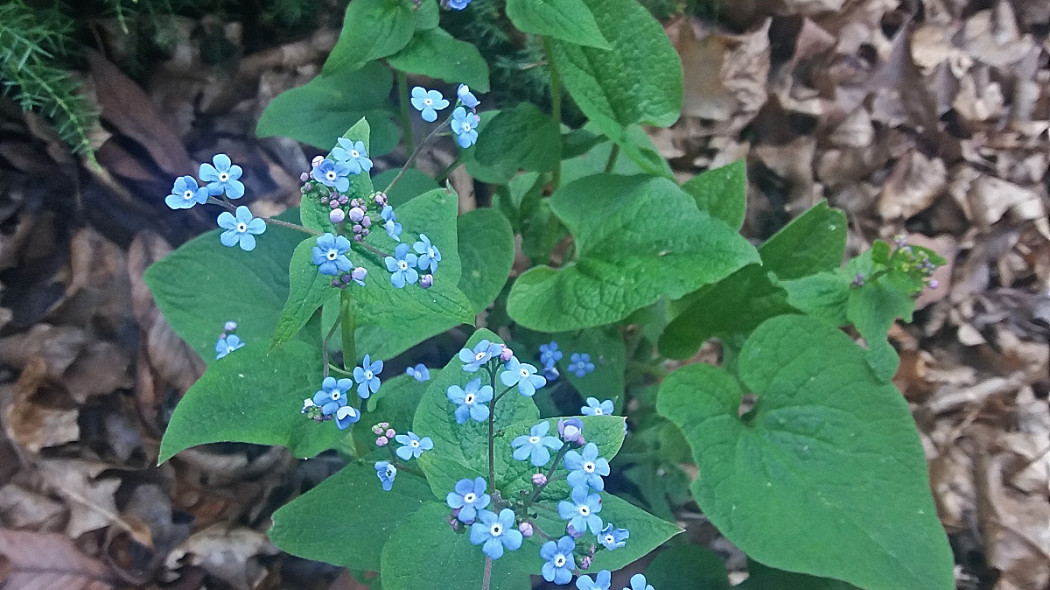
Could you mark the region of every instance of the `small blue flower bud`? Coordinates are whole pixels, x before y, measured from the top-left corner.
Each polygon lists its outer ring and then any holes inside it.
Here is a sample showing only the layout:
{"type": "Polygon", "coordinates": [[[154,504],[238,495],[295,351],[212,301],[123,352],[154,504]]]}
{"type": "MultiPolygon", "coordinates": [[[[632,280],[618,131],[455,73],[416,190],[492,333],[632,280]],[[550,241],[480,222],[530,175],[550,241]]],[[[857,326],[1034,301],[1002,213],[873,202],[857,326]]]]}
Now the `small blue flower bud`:
{"type": "Polygon", "coordinates": [[[424,289],[429,289],[433,284],[433,274],[426,274],[419,277],[419,282],[420,286],[424,289]]]}

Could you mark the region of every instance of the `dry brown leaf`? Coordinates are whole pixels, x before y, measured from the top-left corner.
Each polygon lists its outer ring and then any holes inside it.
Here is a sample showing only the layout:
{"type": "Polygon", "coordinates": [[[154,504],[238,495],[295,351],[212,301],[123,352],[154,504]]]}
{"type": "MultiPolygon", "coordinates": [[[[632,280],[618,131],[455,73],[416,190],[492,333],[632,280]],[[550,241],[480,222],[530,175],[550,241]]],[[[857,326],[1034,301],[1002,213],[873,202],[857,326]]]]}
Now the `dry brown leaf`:
{"type": "Polygon", "coordinates": [[[115,525],[135,534],[141,534],[141,527],[137,527],[122,518],[115,504],[114,495],[122,482],[118,479],[99,479],[98,475],[109,467],[105,464],[77,459],[51,459],[39,461],[36,465],[37,472],[44,482],[56,493],[64,497],[68,502],[71,513],[66,532],[69,537],[76,538],[86,532],[108,526],[115,525]]]}
{"type": "Polygon", "coordinates": [[[52,531],[60,530],[66,513],[65,507],[56,501],[27,489],[15,483],[9,483],[0,488],[0,520],[6,528],[52,531]]]}
{"type": "Polygon", "coordinates": [[[120,580],[102,562],[84,555],[65,537],[59,534],[16,531],[0,528],[0,556],[6,558],[10,572],[3,580],[5,589],[30,590],[106,590],[120,586],[120,580]]]}
{"type": "Polygon", "coordinates": [[[682,62],[683,71],[684,97],[682,108],[682,116],[695,117],[715,121],[727,121],[732,114],[736,103],[732,94],[720,81],[720,71],[730,49],[729,41],[724,37],[716,35],[705,35],[701,40],[696,32],[696,25],[691,18],[682,18],[671,25],[669,33],[675,38],[674,44],[682,62]]]}
{"type": "Polygon", "coordinates": [[[276,554],[279,550],[272,545],[264,533],[242,527],[228,528],[221,525],[215,525],[192,535],[172,551],[168,556],[167,566],[174,570],[184,558],[190,564],[199,566],[238,589],[245,590],[255,587],[256,582],[265,575],[265,571],[254,558],[259,556],[276,554]]]}
{"type": "Polygon", "coordinates": [[[24,367],[13,389],[13,402],[7,409],[4,422],[7,436],[31,454],[35,454],[45,447],[60,445],[76,440],[81,436],[77,419],[78,413],[76,409],[56,407],[52,404],[36,403],[38,398],[42,401],[48,397],[47,392],[41,392],[47,381],[47,363],[40,357],[33,357],[24,367]]]}
{"type": "Polygon", "coordinates": [[[879,197],[878,210],[881,217],[887,221],[909,218],[927,209],[945,190],[947,182],[947,171],[943,161],[937,158],[929,158],[917,150],[912,150],[907,156],[897,160],[883,186],[883,190],[879,197]]]}

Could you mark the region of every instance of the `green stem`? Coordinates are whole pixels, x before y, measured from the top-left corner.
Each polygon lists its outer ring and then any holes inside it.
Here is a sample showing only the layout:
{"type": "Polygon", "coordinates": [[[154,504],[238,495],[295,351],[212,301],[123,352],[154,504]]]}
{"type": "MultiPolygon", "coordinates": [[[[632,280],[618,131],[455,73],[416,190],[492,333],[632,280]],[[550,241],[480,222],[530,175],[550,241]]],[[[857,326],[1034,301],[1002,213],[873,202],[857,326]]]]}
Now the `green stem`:
{"type": "Polygon", "coordinates": [[[555,457],[548,472],[545,477],[547,481],[542,485],[536,487],[528,500],[526,500],[524,507],[527,510],[539,496],[543,489],[551,483],[553,474],[563,457],[570,449],[570,443],[564,442],[555,457]]]}
{"type": "Polygon", "coordinates": [[[620,150],[619,145],[614,143],[610,151],[609,157],[605,168],[604,172],[608,173],[612,172],[616,162],[616,160],[620,150]]]}
{"type": "Polygon", "coordinates": [[[340,294],[340,314],[342,330],[341,333],[343,352],[343,369],[349,371],[355,366],[356,360],[355,329],[356,329],[350,297],[349,289],[344,289],[340,294]]]}
{"type": "Polygon", "coordinates": [[[463,163],[464,157],[463,151],[460,151],[455,160],[436,176],[435,181],[440,185],[444,184],[450,174],[459,166],[463,163]]]}
{"type": "Polygon", "coordinates": [[[336,318],[336,320],[322,342],[323,371],[323,377],[327,378],[329,375],[329,364],[328,343],[341,323],[342,318],[341,316],[336,318]]]}
{"type": "Polygon", "coordinates": [[[414,137],[410,113],[409,91],[407,85],[407,78],[405,73],[399,70],[395,70],[400,101],[400,114],[401,122],[404,132],[406,149],[410,154],[415,150],[414,143],[414,137]]]}
{"type": "MultiPolygon", "coordinates": [[[[561,105],[561,87],[562,85],[560,75],[554,59],[553,48],[551,41],[548,36],[541,36],[544,50],[546,57],[550,75],[552,110],[551,116],[557,125],[560,133],[562,120],[561,105]]],[[[552,177],[552,191],[557,189],[560,185],[561,173],[561,162],[559,160],[555,167],[552,177]]]]}
{"type": "Polygon", "coordinates": [[[382,192],[388,194],[389,192],[403,176],[406,171],[414,162],[426,144],[436,135],[450,125],[451,120],[451,116],[430,132],[416,148],[412,152],[408,159],[391,182],[382,192]]]}
{"type": "Polygon", "coordinates": [[[483,581],[482,590],[488,590],[489,588],[492,570],[492,559],[486,556],[486,559],[484,569],[483,581]]]}

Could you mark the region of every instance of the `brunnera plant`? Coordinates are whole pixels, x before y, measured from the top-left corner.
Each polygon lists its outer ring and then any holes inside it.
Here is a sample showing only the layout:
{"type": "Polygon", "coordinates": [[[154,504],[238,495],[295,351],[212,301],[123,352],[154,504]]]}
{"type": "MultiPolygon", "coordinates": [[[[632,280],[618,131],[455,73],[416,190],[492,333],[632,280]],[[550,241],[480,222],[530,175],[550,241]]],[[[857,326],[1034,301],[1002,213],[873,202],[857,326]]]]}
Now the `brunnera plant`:
{"type": "Polygon", "coordinates": [[[149,269],[145,278],[170,324],[209,364],[176,408],[161,445],[161,462],[192,446],[226,440],[285,446],[303,459],[333,449],[346,458],[346,467],[274,513],[271,540],[290,553],[380,575],[370,583],[391,590],[431,587],[436,579],[454,579],[460,588],[527,589],[533,574],[555,584],[609,590],[612,572],[663,546],[646,571],[631,578],[630,590],[692,586],[701,578],[729,587],[722,562],[685,540],[673,514],[692,502],[750,558],[748,589],[795,585],[946,590],[952,586],[952,558],[929,493],[922,449],[906,404],[890,381],[899,360],[885,337],[895,319],[906,319],[941,258],[904,240],[878,243],[840,268],[846,243],[846,216],[821,202],[756,248],[739,234],[745,211],[745,170],[740,161],[679,184],[638,125],[669,125],[677,119],[682,99],[681,66],[661,27],[636,0],[507,0],[504,11],[513,27],[543,45],[551,90],[551,113],[527,102],[494,111],[480,108],[489,83],[487,64],[474,46],[440,29],[441,10],[464,10],[470,1],[352,0],[339,41],[316,80],[276,97],[259,121],[259,135],[286,135],[327,150],[302,174],[302,205],[275,218],[257,217],[243,205],[242,169],[222,153],[174,183],[168,207],[218,206],[218,230],[188,242],[149,269]],[[443,366],[428,366],[404,353],[414,346],[477,319],[486,310],[486,321],[443,366]],[[444,179],[459,165],[495,189],[491,206],[458,215],[458,197],[444,179]],[[435,179],[412,167],[420,153],[448,136],[459,146],[459,157],[435,179]],[[687,364],[667,375],[665,360],[687,358],[712,337],[723,343],[723,366],[687,364]],[[403,142],[409,155],[403,167],[372,176],[373,160],[403,142]],[[567,95],[590,120],[581,129],[564,128],[560,112],[567,95]],[[407,84],[407,73],[446,81],[455,95],[407,84]],[[533,266],[511,277],[517,240],[533,266]],[[407,371],[392,378],[383,367],[397,356],[407,371]],[[700,475],[690,482],[680,464],[696,463],[700,475]],[[556,244],[572,244],[551,266],[556,244]],[[864,338],[864,347],[841,330],[846,326],[864,338]]]}

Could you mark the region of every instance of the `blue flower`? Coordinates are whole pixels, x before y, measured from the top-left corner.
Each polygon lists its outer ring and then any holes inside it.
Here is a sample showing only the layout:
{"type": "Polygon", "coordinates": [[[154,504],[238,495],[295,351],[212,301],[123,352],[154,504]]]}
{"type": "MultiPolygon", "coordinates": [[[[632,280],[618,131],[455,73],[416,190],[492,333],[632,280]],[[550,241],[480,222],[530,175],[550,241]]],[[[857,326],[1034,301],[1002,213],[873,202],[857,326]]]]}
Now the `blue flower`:
{"type": "Polygon", "coordinates": [[[430,273],[435,273],[438,267],[438,263],[442,258],[441,254],[425,234],[420,234],[420,241],[413,243],[413,248],[418,255],[418,267],[421,271],[429,269],[430,273]]]}
{"type": "Polygon", "coordinates": [[[596,575],[595,579],[592,580],[589,576],[581,576],[577,578],[576,583],[577,590],[610,590],[611,580],[611,572],[608,570],[601,570],[596,575]]]}
{"type": "Polygon", "coordinates": [[[481,366],[502,352],[502,345],[495,343],[483,338],[472,350],[464,347],[458,354],[458,359],[464,363],[463,370],[470,373],[477,372],[481,366]]]}
{"type": "Polygon", "coordinates": [[[447,4],[451,9],[459,11],[459,10],[463,10],[466,6],[470,4],[471,0],[448,0],[447,4]]]}
{"type": "Polygon", "coordinates": [[[387,256],[384,260],[388,271],[392,273],[390,279],[392,284],[398,288],[404,288],[406,284],[415,284],[419,276],[415,268],[417,260],[417,256],[409,252],[410,245],[406,244],[399,244],[396,248],[394,257],[387,256]]]}
{"type": "MultiPolygon", "coordinates": [[[[642,574],[634,574],[630,579],[630,590],[654,590],[653,586],[648,584],[644,575],[642,574]]],[[[625,588],[624,590],[629,590],[625,588]]]]}
{"type": "Polygon", "coordinates": [[[236,210],[236,216],[228,212],[221,213],[217,219],[218,226],[226,230],[220,236],[220,242],[228,248],[238,244],[243,251],[252,251],[256,245],[255,235],[259,235],[265,232],[266,226],[262,219],[253,217],[249,209],[244,206],[238,206],[236,210]]]}
{"type": "Polygon", "coordinates": [[[564,419],[559,419],[557,429],[562,440],[568,442],[580,445],[584,444],[585,440],[582,434],[584,426],[582,422],[579,418],[568,418],[564,419]]]}
{"type": "Polygon", "coordinates": [[[429,122],[435,121],[437,117],[437,111],[448,107],[450,103],[443,96],[438,90],[427,90],[421,87],[417,86],[411,90],[411,103],[414,108],[420,111],[423,120],[429,122]]]}
{"type": "Polygon", "coordinates": [[[337,139],[338,146],[333,149],[331,153],[333,158],[337,161],[346,163],[350,174],[358,175],[363,171],[367,172],[372,168],[373,164],[372,160],[367,157],[367,152],[363,141],[353,142],[344,136],[337,139]]]}
{"type": "Polygon", "coordinates": [[[454,413],[457,423],[464,424],[469,417],[478,422],[483,422],[489,418],[489,408],[485,404],[492,399],[494,393],[492,387],[488,385],[481,386],[481,379],[479,378],[468,383],[464,389],[455,384],[448,388],[446,394],[449,400],[458,405],[454,413]]]}
{"type": "Polygon", "coordinates": [[[576,566],[573,552],[576,546],[575,540],[569,536],[564,536],[556,542],[552,540],[543,544],[540,551],[540,556],[547,561],[542,567],[542,575],[545,580],[560,585],[568,584],[572,576],[572,571],[576,566]]]}
{"type": "Polygon", "coordinates": [[[534,395],[537,389],[543,387],[546,383],[546,378],[541,375],[536,374],[536,368],[530,364],[520,363],[516,357],[512,357],[505,365],[505,369],[500,375],[501,382],[506,386],[510,386],[517,385],[519,392],[523,395],[530,397],[534,395]]]}
{"type": "Polygon", "coordinates": [[[377,392],[380,387],[381,382],[378,376],[381,372],[383,368],[383,360],[378,360],[371,363],[369,354],[365,354],[361,367],[355,367],[353,374],[354,379],[358,384],[358,395],[363,399],[367,399],[371,393],[377,392]]]}
{"type": "Polygon", "coordinates": [[[603,476],[609,475],[610,469],[608,460],[599,456],[598,447],[593,443],[587,443],[583,449],[582,453],[572,450],[568,451],[564,457],[564,466],[570,472],[567,477],[567,482],[570,487],[574,488],[582,486],[587,486],[596,491],[602,491],[604,487],[603,476]]]}
{"type": "Polygon", "coordinates": [[[208,182],[207,188],[210,194],[216,196],[225,192],[227,197],[231,199],[238,199],[242,197],[245,191],[244,184],[238,180],[242,174],[242,168],[237,165],[233,165],[230,158],[225,154],[220,153],[215,155],[212,160],[214,165],[202,163],[199,169],[199,176],[202,181],[208,182]]]}
{"type": "Polygon", "coordinates": [[[173,210],[190,208],[197,204],[204,204],[208,201],[209,192],[206,187],[199,187],[196,180],[191,176],[183,176],[176,179],[173,186],[172,191],[165,199],[167,206],[173,210]]]}
{"type": "Polygon", "coordinates": [[[386,204],[381,211],[381,216],[384,221],[384,228],[389,237],[395,241],[400,242],[400,236],[402,232],[402,225],[396,221],[395,213],[392,207],[386,204]]]}
{"type": "Polygon", "coordinates": [[[457,97],[462,104],[469,109],[474,110],[481,103],[479,101],[466,84],[460,84],[457,89],[457,97]]]}
{"type": "Polygon", "coordinates": [[[629,537],[629,531],[626,529],[614,529],[613,523],[607,523],[605,527],[597,536],[600,543],[608,550],[614,550],[623,547],[626,541],[629,537]]]}
{"type": "Polygon", "coordinates": [[[345,236],[336,236],[330,233],[317,237],[315,246],[312,251],[312,263],[319,266],[319,272],[324,275],[335,276],[350,270],[352,265],[346,254],[350,250],[351,244],[345,236]]]}
{"type": "Polygon", "coordinates": [[[556,381],[560,377],[560,373],[557,368],[553,365],[552,365],[542,367],[542,374],[547,381],[550,382],[556,381]]]}
{"type": "Polygon", "coordinates": [[[581,407],[581,414],[591,416],[612,415],[614,411],[614,403],[610,400],[606,400],[599,402],[595,397],[588,397],[586,401],[587,405],[581,407]]]}
{"type": "Polygon", "coordinates": [[[583,377],[589,373],[594,371],[595,365],[590,360],[590,355],[586,353],[575,353],[571,355],[571,361],[568,367],[569,371],[574,373],[578,377],[583,377]]]}
{"type": "Polygon", "coordinates": [[[557,450],[563,445],[557,437],[546,436],[550,428],[549,422],[543,421],[530,428],[530,435],[522,435],[515,438],[510,445],[514,448],[513,458],[520,461],[528,458],[533,466],[540,467],[546,465],[552,456],[547,448],[557,450]]]}
{"type": "Polygon", "coordinates": [[[475,519],[478,511],[489,505],[490,501],[490,496],[484,493],[486,488],[486,481],[481,477],[477,477],[472,481],[468,479],[462,479],[457,482],[453,492],[449,492],[446,497],[446,502],[449,507],[459,511],[457,515],[458,520],[464,523],[472,523],[475,519]]]}
{"type": "Polygon", "coordinates": [[[543,344],[539,346],[540,356],[540,361],[543,365],[548,366],[554,365],[558,361],[562,359],[563,353],[558,349],[559,347],[557,342],[552,340],[549,344],[543,344]]]}
{"type": "Polygon", "coordinates": [[[419,382],[424,382],[430,380],[430,374],[428,368],[423,364],[418,364],[414,367],[408,367],[406,370],[406,374],[412,377],[419,382]]]}
{"type": "Polygon", "coordinates": [[[347,405],[347,393],[353,384],[353,380],[346,378],[337,380],[333,377],[326,377],[322,383],[322,389],[317,391],[314,395],[312,400],[315,405],[321,407],[323,415],[330,415],[336,412],[340,408],[347,405]]]}
{"type": "Polygon", "coordinates": [[[375,469],[385,491],[390,491],[397,474],[397,470],[395,466],[386,461],[379,461],[374,464],[375,469]]]}
{"type": "Polygon", "coordinates": [[[581,533],[588,529],[595,535],[599,534],[603,526],[602,519],[597,515],[602,509],[600,497],[597,493],[589,493],[589,489],[585,487],[577,487],[572,489],[569,500],[560,501],[558,507],[559,516],[563,519],[569,521],[568,525],[576,532],[581,533]]]}
{"type": "Polygon", "coordinates": [[[359,421],[361,417],[360,411],[351,406],[347,405],[338,409],[335,413],[336,424],[340,430],[344,430],[350,426],[350,425],[359,421]]]}
{"type": "Polygon", "coordinates": [[[453,112],[452,119],[450,126],[456,137],[456,141],[459,146],[464,149],[468,148],[476,143],[478,139],[478,134],[476,129],[479,119],[475,114],[469,113],[462,107],[456,107],[453,112]]]}
{"type": "Polygon", "coordinates": [[[312,173],[313,178],[327,187],[334,188],[340,192],[346,192],[349,187],[349,181],[350,165],[344,162],[335,162],[329,159],[325,159],[313,168],[312,173]]]}
{"type": "Polygon", "coordinates": [[[238,336],[231,334],[218,339],[215,348],[217,360],[223,358],[233,351],[243,347],[244,343],[240,340],[238,336]]]}
{"type": "Polygon", "coordinates": [[[504,548],[514,551],[521,547],[523,540],[523,535],[514,526],[514,514],[509,508],[503,508],[498,515],[490,511],[482,509],[478,511],[478,519],[471,525],[470,534],[470,542],[475,545],[483,544],[482,550],[485,555],[492,559],[499,559],[504,554],[504,548]]]}
{"type": "Polygon", "coordinates": [[[433,449],[433,443],[431,437],[424,437],[421,439],[413,432],[410,431],[405,434],[400,434],[395,437],[396,441],[403,445],[396,450],[396,455],[402,459],[407,461],[411,458],[418,458],[424,451],[433,449]]]}

